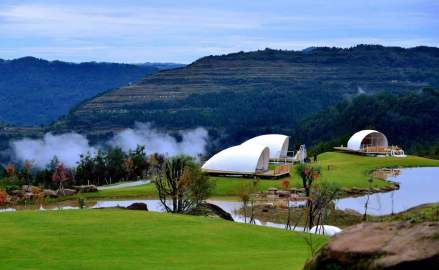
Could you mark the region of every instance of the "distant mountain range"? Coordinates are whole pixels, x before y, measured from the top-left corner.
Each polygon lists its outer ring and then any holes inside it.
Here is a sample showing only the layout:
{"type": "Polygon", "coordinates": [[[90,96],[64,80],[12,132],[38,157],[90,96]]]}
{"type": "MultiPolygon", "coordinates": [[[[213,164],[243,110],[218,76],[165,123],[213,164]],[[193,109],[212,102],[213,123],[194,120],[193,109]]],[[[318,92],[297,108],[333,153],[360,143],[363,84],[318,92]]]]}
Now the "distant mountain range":
{"type": "Polygon", "coordinates": [[[160,70],[170,69],[184,67],[185,65],[186,64],[173,63],[169,63],[163,62],[165,63],[153,62],[144,62],[146,63],[141,63],[135,64],[135,65],[147,67],[151,67],[156,68],[160,70]]]}
{"type": "Polygon", "coordinates": [[[25,57],[12,60],[0,60],[0,122],[22,125],[48,124],[67,112],[78,103],[105,91],[127,85],[136,83],[147,75],[168,68],[180,67],[181,65],[169,63],[126,64],[89,62],[77,64],[59,61],[48,61],[31,57],[25,57]]]}
{"type": "Polygon", "coordinates": [[[264,50],[245,53],[241,52],[225,55],[204,57],[187,66],[161,71],[147,76],[140,82],[104,93],[79,105],[67,115],[52,125],[51,129],[60,132],[73,130],[85,133],[92,137],[107,136],[116,130],[127,127],[132,127],[136,121],[155,123],[156,127],[168,130],[173,130],[203,126],[209,129],[212,140],[222,146],[237,143],[250,136],[262,133],[277,132],[292,134],[294,128],[299,121],[342,100],[352,98],[362,93],[373,94],[386,90],[391,93],[401,93],[409,91],[418,91],[426,87],[439,87],[439,49],[431,47],[417,47],[408,49],[397,47],[386,47],[375,45],[360,45],[349,49],[318,47],[302,51],[264,50]]]}

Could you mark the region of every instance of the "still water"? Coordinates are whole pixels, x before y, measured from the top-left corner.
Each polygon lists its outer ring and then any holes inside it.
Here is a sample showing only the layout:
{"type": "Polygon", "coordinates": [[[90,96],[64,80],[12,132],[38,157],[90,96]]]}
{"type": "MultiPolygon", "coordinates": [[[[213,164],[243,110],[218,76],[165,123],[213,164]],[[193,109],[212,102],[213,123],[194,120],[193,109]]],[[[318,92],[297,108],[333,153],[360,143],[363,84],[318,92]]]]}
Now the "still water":
{"type": "MultiPolygon", "coordinates": [[[[369,196],[368,208],[367,213],[373,215],[385,215],[393,213],[398,213],[422,204],[439,202],[439,168],[413,168],[401,169],[399,175],[387,177],[388,180],[400,183],[400,189],[390,192],[382,193],[376,193],[369,196]]],[[[341,199],[336,201],[336,207],[343,210],[348,209],[352,209],[361,213],[364,213],[367,196],[362,196],[360,197],[353,197],[341,199]]]]}

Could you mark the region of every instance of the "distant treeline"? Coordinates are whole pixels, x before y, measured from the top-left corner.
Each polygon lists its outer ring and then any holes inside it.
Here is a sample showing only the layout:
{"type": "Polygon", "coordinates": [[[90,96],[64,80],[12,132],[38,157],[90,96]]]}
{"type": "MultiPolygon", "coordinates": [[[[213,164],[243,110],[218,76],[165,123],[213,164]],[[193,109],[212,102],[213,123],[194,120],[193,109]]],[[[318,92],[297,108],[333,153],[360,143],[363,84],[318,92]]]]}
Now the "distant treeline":
{"type": "Polygon", "coordinates": [[[351,100],[344,101],[304,120],[299,123],[292,133],[294,141],[300,141],[312,146],[312,151],[319,152],[331,150],[333,146],[346,145],[349,138],[354,132],[364,129],[375,129],[384,133],[388,138],[390,144],[402,146],[409,153],[439,158],[439,89],[428,88],[418,92],[412,93],[393,94],[386,92],[375,95],[361,95],[351,100]]]}
{"type": "Polygon", "coordinates": [[[77,64],[59,61],[48,61],[31,57],[25,57],[12,60],[0,60],[0,122],[29,125],[42,124],[48,124],[67,112],[75,105],[104,91],[138,82],[146,75],[159,71],[152,65],[136,65],[112,63],[102,63],[90,62],[77,64]]]}
{"type": "Polygon", "coordinates": [[[105,151],[100,150],[94,155],[87,153],[82,156],[76,167],[72,168],[66,168],[62,162],[58,160],[56,156],[49,162],[45,168],[39,168],[33,167],[32,161],[25,161],[24,164],[16,164],[10,163],[5,166],[0,165],[0,187],[8,191],[18,189],[23,185],[32,185],[47,188],[57,189],[61,185],[65,187],[76,185],[103,185],[123,181],[141,179],[158,171],[161,167],[165,160],[164,156],[158,154],[146,155],[144,146],[139,146],[135,149],[126,153],[119,148],[111,148],[105,151]]]}

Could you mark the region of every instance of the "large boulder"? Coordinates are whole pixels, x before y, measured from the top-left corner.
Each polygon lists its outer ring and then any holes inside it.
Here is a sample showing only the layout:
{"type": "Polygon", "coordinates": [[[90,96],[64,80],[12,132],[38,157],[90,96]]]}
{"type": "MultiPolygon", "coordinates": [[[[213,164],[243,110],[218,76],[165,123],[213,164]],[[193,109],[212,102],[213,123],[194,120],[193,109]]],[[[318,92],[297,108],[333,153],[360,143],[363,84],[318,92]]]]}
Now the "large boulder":
{"type": "Polygon", "coordinates": [[[127,209],[130,210],[137,210],[148,211],[147,205],[144,203],[134,203],[125,208],[127,209]]]}
{"type": "Polygon", "coordinates": [[[230,221],[234,221],[233,218],[230,213],[227,212],[218,206],[210,203],[201,203],[196,207],[191,210],[188,214],[200,216],[206,216],[217,217],[230,221]]]}
{"type": "Polygon", "coordinates": [[[342,233],[335,235],[305,266],[304,270],[329,269],[356,269],[360,270],[385,269],[391,270],[408,269],[437,269],[439,262],[439,222],[429,222],[414,224],[403,222],[386,222],[384,223],[363,223],[344,229],[342,233]]]}

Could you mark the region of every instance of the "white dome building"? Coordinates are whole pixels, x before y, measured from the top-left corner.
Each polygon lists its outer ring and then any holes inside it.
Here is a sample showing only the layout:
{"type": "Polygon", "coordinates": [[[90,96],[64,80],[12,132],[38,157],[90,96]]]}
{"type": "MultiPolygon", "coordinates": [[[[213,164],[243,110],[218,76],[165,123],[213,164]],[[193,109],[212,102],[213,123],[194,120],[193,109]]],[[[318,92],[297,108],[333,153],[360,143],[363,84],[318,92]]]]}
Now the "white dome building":
{"type": "Polygon", "coordinates": [[[248,174],[252,175],[261,172],[268,171],[268,166],[270,155],[270,151],[268,147],[261,145],[241,145],[237,146],[234,146],[223,150],[216,154],[206,161],[202,167],[203,171],[208,173],[241,174],[248,174]]]}
{"type": "Polygon", "coordinates": [[[277,134],[266,134],[268,135],[263,135],[252,138],[248,140],[240,145],[246,146],[255,145],[260,145],[268,147],[270,152],[270,159],[274,159],[279,160],[287,157],[287,155],[289,144],[289,137],[285,135],[277,134]]]}
{"type": "Polygon", "coordinates": [[[347,146],[348,149],[356,151],[361,151],[370,148],[374,148],[378,149],[379,148],[384,149],[388,148],[388,141],[385,135],[382,133],[375,130],[363,130],[354,134],[349,140],[347,146]]]}

